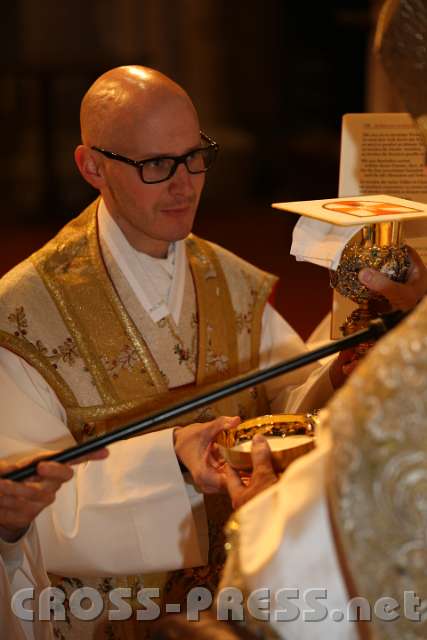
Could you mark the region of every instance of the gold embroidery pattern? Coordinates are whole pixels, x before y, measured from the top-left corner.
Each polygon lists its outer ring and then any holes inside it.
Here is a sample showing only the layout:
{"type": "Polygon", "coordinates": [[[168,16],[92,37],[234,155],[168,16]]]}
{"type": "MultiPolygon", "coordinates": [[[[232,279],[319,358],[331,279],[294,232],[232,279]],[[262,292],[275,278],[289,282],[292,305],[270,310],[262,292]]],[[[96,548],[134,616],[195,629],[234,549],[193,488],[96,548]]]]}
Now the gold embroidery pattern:
{"type": "Polygon", "coordinates": [[[53,240],[42,250],[32,256],[32,261],[56,305],[59,312],[76,343],[103,401],[107,403],[112,403],[118,399],[116,392],[104,368],[99,366],[97,357],[93,352],[90,338],[86,336],[82,323],[82,319],[77,312],[87,308],[87,301],[80,305],[77,296],[83,297],[90,292],[81,286],[79,270],[84,259],[84,253],[87,242],[86,233],[80,229],[87,216],[83,215],[68,225],[62,230],[57,238],[53,240]],[[77,264],[76,275],[71,267],[75,260],[77,264]],[[83,238],[78,238],[79,232],[83,234],[83,238]]]}
{"type": "Polygon", "coordinates": [[[141,364],[136,350],[127,343],[119,352],[116,358],[110,358],[107,356],[101,356],[101,360],[112,378],[118,378],[121,370],[132,372],[139,367],[141,373],[143,373],[143,368],[141,368],[141,364]]]}
{"type": "Polygon", "coordinates": [[[12,323],[16,325],[16,330],[13,334],[17,337],[22,336],[25,340],[26,338],[28,326],[28,323],[25,312],[24,308],[25,307],[21,306],[16,308],[15,313],[11,313],[8,317],[8,320],[12,323]]]}
{"type": "Polygon", "coordinates": [[[143,337],[137,329],[122,303],[107,272],[101,253],[99,243],[96,214],[97,206],[91,212],[91,219],[88,234],[90,259],[96,268],[96,272],[103,290],[116,314],[124,330],[124,332],[129,338],[144,366],[143,370],[148,376],[150,383],[158,392],[166,392],[165,381],[143,337]]]}
{"type": "Polygon", "coordinates": [[[252,353],[251,362],[251,368],[257,368],[259,363],[259,357],[261,334],[263,310],[270,294],[273,286],[278,281],[277,277],[265,274],[259,286],[256,299],[252,311],[252,316],[253,324],[251,332],[251,349],[252,353]]]}
{"type": "Polygon", "coordinates": [[[47,347],[43,344],[41,340],[37,340],[35,344],[36,348],[50,360],[55,368],[57,368],[57,362],[61,361],[71,366],[75,364],[76,360],[80,358],[77,348],[72,338],[68,337],[63,344],[58,346],[57,348],[53,348],[50,354],[49,353],[47,347]]]}
{"type": "Polygon", "coordinates": [[[193,332],[191,347],[191,351],[194,355],[194,366],[196,366],[197,358],[198,340],[199,324],[199,320],[198,313],[196,312],[192,314],[191,321],[191,328],[193,332]]]}
{"type": "Polygon", "coordinates": [[[191,347],[189,348],[185,346],[181,338],[175,329],[174,324],[170,317],[168,316],[157,322],[157,325],[161,328],[167,328],[175,341],[174,354],[177,356],[179,364],[183,364],[191,374],[195,378],[196,362],[196,346],[197,334],[195,331],[191,347]]]}
{"type": "Polygon", "coordinates": [[[229,374],[229,358],[224,354],[220,354],[214,351],[213,344],[212,335],[214,331],[213,327],[209,323],[207,326],[207,347],[206,362],[207,366],[215,369],[219,374],[224,375],[229,374]]]}
{"type": "Polygon", "coordinates": [[[57,394],[63,406],[74,412],[78,406],[77,400],[73,392],[62,376],[58,375],[48,358],[29,341],[24,341],[16,336],[12,335],[0,330],[0,345],[21,357],[32,366],[38,370],[47,382],[57,394]]]}
{"type": "Polygon", "coordinates": [[[51,354],[41,340],[37,339],[34,344],[28,337],[28,333],[29,325],[24,306],[16,307],[15,313],[9,313],[8,320],[16,326],[16,330],[14,331],[14,335],[23,339],[34,345],[38,352],[47,358],[52,364],[54,368],[57,368],[57,363],[61,361],[66,364],[73,366],[80,357],[75,344],[71,337],[66,338],[64,343],[52,349],[51,354]]]}
{"type": "MultiPolygon", "coordinates": [[[[71,335],[95,384],[103,403],[110,406],[133,400],[136,395],[143,396],[152,394],[154,387],[159,393],[167,390],[164,380],[144,340],[137,330],[122,304],[107,273],[105,265],[101,256],[97,232],[96,212],[98,203],[96,201],[77,218],[66,226],[54,240],[32,257],[32,261],[71,335]],[[113,378],[101,359],[101,355],[108,357],[110,366],[113,360],[119,361],[118,345],[131,344],[141,361],[141,367],[136,367],[131,371],[122,367],[118,376],[113,378]]],[[[124,364],[121,355],[119,366],[124,364]]],[[[118,373],[117,367],[113,373],[118,373]]]]}
{"type": "Polygon", "coordinates": [[[185,349],[180,343],[176,343],[174,347],[174,353],[178,355],[178,360],[180,365],[181,364],[190,360],[190,351],[189,349],[185,349]]]}
{"type": "Polygon", "coordinates": [[[242,271],[242,277],[246,280],[248,287],[250,299],[248,302],[248,308],[246,312],[240,312],[236,314],[236,325],[238,333],[242,334],[245,330],[249,336],[252,332],[252,328],[254,319],[254,311],[258,297],[259,293],[253,286],[252,280],[249,275],[242,271]]]}
{"type": "Polygon", "coordinates": [[[237,335],[235,324],[235,315],[227,282],[219,261],[212,247],[206,242],[195,236],[191,236],[187,241],[188,255],[195,284],[199,319],[199,341],[197,375],[197,385],[202,384],[207,381],[217,380],[218,376],[233,375],[238,372],[238,358],[237,335]]]}

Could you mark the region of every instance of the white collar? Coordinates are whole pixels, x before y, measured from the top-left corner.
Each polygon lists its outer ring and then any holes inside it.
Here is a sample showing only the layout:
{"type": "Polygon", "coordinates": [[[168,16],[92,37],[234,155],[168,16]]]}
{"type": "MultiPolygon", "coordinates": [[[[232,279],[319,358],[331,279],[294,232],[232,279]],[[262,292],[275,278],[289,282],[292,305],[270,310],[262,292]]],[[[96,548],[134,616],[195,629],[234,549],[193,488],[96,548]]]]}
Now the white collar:
{"type": "Polygon", "coordinates": [[[175,242],[169,249],[167,263],[137,251],[131,246],[122,231],[109,212],[103,200],[101,199],[97,211],[99,236],[108,248],[139,301],[149,315],[153,322],[157,322],[169,315],[173,317],[174,321],[178,325],[183,302],[186,265],[186,252],[184,240],[175,242]],[[165,269],[171,276],[171,282],[166,302],[159,292],[155,284],[147,275],[148,270],[165,269]]]}

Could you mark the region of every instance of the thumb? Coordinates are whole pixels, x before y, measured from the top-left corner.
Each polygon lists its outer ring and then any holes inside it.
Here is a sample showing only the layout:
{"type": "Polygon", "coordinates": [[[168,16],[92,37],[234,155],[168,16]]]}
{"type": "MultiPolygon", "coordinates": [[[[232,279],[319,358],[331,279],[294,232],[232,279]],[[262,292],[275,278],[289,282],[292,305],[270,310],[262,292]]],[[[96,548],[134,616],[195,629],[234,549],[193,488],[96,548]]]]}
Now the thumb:
{"type": "Polygon", "coordinates": [[[385,275],[373,269],[365,268],[359,272],[358,276],[361,283],[371,290],[382,295],[394,306],[401,308],[412,308],[416,303],[416,298],[413,290],[400,283],[394,281],[385,275]]]}
{"type": "Polygon", "coordinates": [[[226,485],[228,491],[231,497],[233,497],[237,491],[241,489],[243,486],[241,479],[237,471],[230,466],[229,463],[226,463],[223,468],[223,472],[226,485]]]}
{"type": "Polygon", "coordinates": [[[374,269],[368,268],[364,268],[359,271],[358,277],[359,281],[372,291],[380,293],[387,297],[387,291],[391,288],[393,291],[393,281],[387,276],[374,269]]]}
{"type": "Polygon", "coordinates": [[[56,462],[52,461],[40,461],[37,466],[37,470],[39,477],[48,480],[52,480],[57,481],[61,483],[70,480],[73,476],[73,471],[70,466],[56,462]]]}
{"type": "Polygon", "coordinates": [[[273,463],[272,452],[265,437],[260,434],[256,434],[252,441],[252,449],[251,454],[253,465],[253,472],[259,474],[275,474],[273,463]]]}

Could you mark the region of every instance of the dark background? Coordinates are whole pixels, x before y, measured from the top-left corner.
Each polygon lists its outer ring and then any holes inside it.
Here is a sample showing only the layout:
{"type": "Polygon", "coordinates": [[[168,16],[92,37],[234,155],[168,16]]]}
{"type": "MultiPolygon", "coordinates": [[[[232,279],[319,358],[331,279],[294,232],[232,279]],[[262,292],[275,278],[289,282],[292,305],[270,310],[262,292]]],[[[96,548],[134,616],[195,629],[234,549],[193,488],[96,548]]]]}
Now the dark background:
{"type": "Polygon", "coordinates": [[[68,0],[17,0],[2,6],[1,34],[1,168],[2,206],[0,274],[31,253],[95,197],[74,166],[73,149],[79,142],[79,103],[86,89],[97,76],[113,66],[136,63],[156,67],[187,88],[199,111],[203,129],[218,141],[222,150],[208,181],[194,232],[220,243],[256,264],[281,276],[276,298],[277,307],[305,338],[331,306],[327,270],[297,262],[288,255],[295,216],[271,210],[270,202],[337,196],[341,115],[366,110],[367,59],[374,20],[369,0],[313,2],[278,0],[68,0]]]}

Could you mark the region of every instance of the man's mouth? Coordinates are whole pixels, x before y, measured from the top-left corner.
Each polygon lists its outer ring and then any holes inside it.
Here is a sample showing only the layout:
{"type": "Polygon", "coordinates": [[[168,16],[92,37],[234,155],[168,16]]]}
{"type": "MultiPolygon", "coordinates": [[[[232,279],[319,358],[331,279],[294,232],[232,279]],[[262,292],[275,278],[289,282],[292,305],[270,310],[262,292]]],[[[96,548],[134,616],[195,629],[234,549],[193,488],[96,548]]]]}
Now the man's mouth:
{"type": "Polygon", "coordinates": [[[189,207],[189,205],[180,205],[180,206],[164,208],[162,210],[163,212],[172,213],[178,213],[187,211],[189,207]]]}
{"type": "Polygon", "coordinates": [[[160,211],[164,213],[171,214],[175,214],[177,215],[186,213],[190,210],[192,206],[192,202],[188,202],[172,204],[172,205],[161,207],[160,211]]]}

